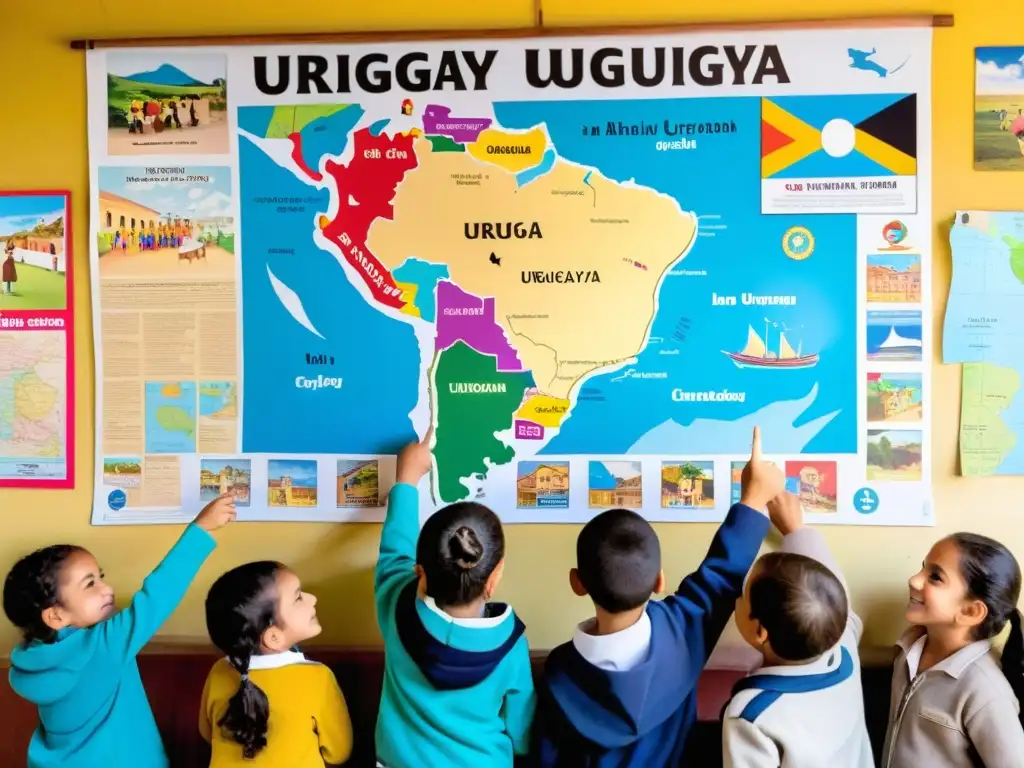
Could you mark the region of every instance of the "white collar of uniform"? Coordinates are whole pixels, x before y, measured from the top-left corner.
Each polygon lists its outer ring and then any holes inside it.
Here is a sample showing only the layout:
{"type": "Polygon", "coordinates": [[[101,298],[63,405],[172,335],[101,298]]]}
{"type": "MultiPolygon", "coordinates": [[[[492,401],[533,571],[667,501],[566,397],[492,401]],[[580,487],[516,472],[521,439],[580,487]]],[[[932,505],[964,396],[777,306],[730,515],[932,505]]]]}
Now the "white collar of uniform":
{"type": "Polygon", "coordinates": [[[274,669],[296,664],[306,663],[306,659],[303,653],[292,650],[280,652],[280,653],[257,655],[250,657],[249,666],[249,671],[274,669]]]}
{"type": "MultiPolygon", "coordinates": [[[[504,611],[500,614],[492,617],[464,618],[451,616],[438,606],[433,598],[429,596],[423,596],[422,601],[428,609],[448,622],[460,626],[478,629],[484,629],[498,626],[506,619],[511,609],[507,604],[504,611]]],[[[482,610],[487,610],[485,606],[482,610]]]]}
{"type": "Polygon", "coordinates": [[[646,658],[650,646],[652,630],[650,619],[645,609],[636,623],[618,632],[606,635],[594,635],[587,632],[596,625],[596,617],[577,625],[573,639],[573,644],[582,657],[591,664],[606,671],[626,671],[634,667],[646,658]]]}
{"type": "Polygon", "coordinates": [[[813,661],[805,664],[782,665],[776,666],[766,666],[756,670],[752,674],[753,676],[768,675],[797,676],[814,675],[832,672],[839,668],[842,661],[842,644],[838,644],[813,661]]]}

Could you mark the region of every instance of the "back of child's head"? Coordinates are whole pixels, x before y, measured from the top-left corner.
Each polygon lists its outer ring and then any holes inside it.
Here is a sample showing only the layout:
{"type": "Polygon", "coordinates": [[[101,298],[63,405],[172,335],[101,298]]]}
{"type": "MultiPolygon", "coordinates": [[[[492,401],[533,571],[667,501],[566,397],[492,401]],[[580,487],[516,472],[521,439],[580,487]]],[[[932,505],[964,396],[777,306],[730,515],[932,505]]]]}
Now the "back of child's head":
{"type": "Polygon", "coordinates": [[[60,604],[61,573],[66,562],[73,554],[86,551],[75,545],[62,544],[49,546],[38,550],[20,559],[13,567],[6,577],[3,590],[3,609],[10,622],[19,629],[26,644],[36,641],[50,643],[56,639],[57,633],[43,619],[44,611],[60,604]]]}
{"type": "Polygon", "coordinates": [[[459,502],[439,510],[427,519],[419,534],[416,551],[416,562],[422,568],[426,581],[426,592],[440,607],[468,605],[484,595],[487,583],[495,569],[503,561],[505,543],[502,525],[496,514],[486,506],[473,502],[459,502]]]}
{"type": "Polygon", "coordinates": [[[835,646],[840,640],[845,630],[849,612],[848,598],[841,582],[835,574],[817,560],[794,553],[775,552],[764,555],[754,564],[747,587],[750,616],[764,628],[773,653],[786,661],[800,662],[812,660],[835,646]]]}
{"type": "Polygon", "coordinates": [[[652,526],[637,513],[624,509],[611,509],[596,516],[584,526],[577,539],[577,573],[581,583],[597,606],[610,613],[622,613],[644,605],[657,588],[661,573],[660,543],[652,526]]]}
{"type": "MultiPolygon", "coordinates": [[[[1010,623],[1011,629],[1003,650],[1002,659],[1003,673],[1019,701],[1024,702],[1024,635],[1017,606],[1022,588],[1022,576],[1020,566],[1011,552],[999,542],[981,535],[969,533],[956,533],[948,537],[958,549],[960,575],[964,580],[969,598],[980,600],[986,606],[986,616],[974,630],[974,637],[979,640],[995,638],[1010,623]]],[[[1020,719],[1024,726],[1024,711],[1020,719]]]]}
{"type": "Polygon", "coordinates": [[[211,641],[226,655],[228,660],[241,676],[239,688],[229,701],[226,712],[218,723],[229,737],[241,745],[245,759],[251,759],[266,746],[269,715],[269,702],[265,694],[248,676],[251,657],[260,654],[263,635],[275,623],[278,601],[276,586],[277,576],[285,567],[274,561],[259,561],[238,566],[219,577],[210,589],[206,601],[206,622],[211,641]]]}

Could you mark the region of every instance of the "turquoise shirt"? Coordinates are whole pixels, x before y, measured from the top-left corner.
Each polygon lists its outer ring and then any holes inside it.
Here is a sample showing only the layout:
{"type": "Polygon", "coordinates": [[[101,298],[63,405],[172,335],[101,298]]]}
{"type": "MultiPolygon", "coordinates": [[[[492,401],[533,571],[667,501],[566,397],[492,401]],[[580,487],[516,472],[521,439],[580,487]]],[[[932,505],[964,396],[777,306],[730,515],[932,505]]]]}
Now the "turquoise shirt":
{"type": "Polygon", "coordinates": [[[34,643],[14,649],[11,654],[10,684],[16,693],[38,706],[40,723],[30,740],[27,768],[166,768],[169,764],[137,667],[136,655],[176,608],[202,564],[216,546],[213,538],[204,530],[191,524],[157,568],[149,575],[127,609],[88,629],[61,629],[55,643],[34,643]]]}
{"type": "Polygon", "coordinates": [[[388,768],[420,768],[427,766],[487,768],[512,765],[514,754],[526,754],[535,700],[528,645],[522,626],[509,606],[490,604],[490,617],[470,620],[453,619],[410,593],[415,590],[415,552],[419,529],[419,509],[417,489],[400,483],[391,490],[375,576],[375,594],[378,619],[385,643],[385,674],[376,734],[377,759],[388,768]],[[406,622],[404,637],[401,628],[403,615],[406,622]]]}

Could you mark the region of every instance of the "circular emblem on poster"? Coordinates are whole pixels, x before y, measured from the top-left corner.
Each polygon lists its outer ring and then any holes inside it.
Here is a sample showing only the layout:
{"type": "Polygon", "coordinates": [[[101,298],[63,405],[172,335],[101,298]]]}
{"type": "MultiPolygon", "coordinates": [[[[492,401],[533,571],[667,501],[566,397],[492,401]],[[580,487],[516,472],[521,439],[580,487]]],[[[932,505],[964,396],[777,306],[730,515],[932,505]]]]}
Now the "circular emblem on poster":
{"type": "Polygon", "coordinates": [[[789,258],[796,260],[802,260],[808,258],[813,252],[815,243],[814,238],[810,230],[805,227],[797,226],[789,229],[785,234],[782,241],[782,246],[785,253],[789,258]]]}

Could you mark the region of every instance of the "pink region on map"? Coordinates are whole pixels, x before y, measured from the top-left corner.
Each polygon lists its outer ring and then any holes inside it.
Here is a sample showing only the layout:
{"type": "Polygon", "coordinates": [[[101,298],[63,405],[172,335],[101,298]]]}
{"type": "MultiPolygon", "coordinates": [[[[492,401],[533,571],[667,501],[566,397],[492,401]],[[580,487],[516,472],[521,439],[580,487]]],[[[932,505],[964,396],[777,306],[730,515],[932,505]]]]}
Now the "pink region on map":
{"type": "Polygon", "coordinates": [[[461,340],[481,354],[496,355],[498,371],[522,371],[523,366],[516,352],[509,344],[502,330],[495,321],[495,302],[493,297],[481,298],[465,292],[452,282],[442,280],[437,283],[436,308],[436,350],[441,351],[461,340]]]}
{"type": "Polygon", "coordinates": [[[425,108],[423,118],[424,132],[428,134],[445,135],[460,143],[476,141],[480,133],[491,125],[492,120],[484,118],[452,117],[449,108],[439,105],[429,105],[425,108]]]}

